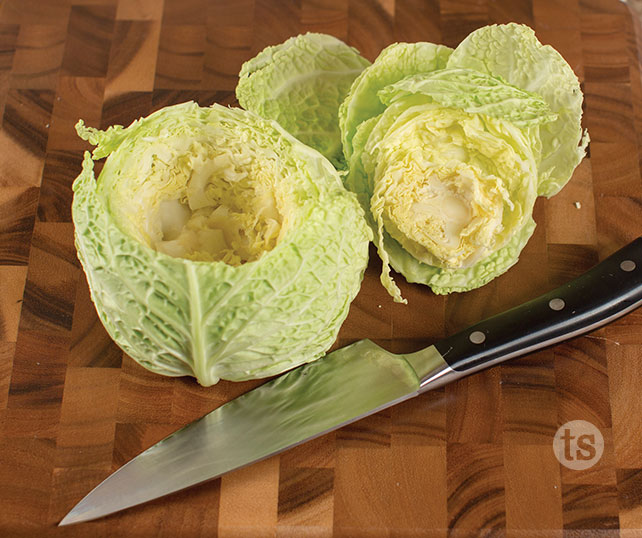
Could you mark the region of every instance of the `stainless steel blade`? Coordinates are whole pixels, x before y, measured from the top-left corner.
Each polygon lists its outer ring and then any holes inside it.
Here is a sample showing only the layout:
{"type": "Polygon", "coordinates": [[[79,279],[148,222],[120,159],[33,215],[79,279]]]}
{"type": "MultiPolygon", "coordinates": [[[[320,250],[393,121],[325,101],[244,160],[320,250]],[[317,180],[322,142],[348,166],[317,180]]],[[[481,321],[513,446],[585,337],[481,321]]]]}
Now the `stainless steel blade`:
{"type": "Polygon", "coordinates": [[[445,381],[453,372],[433,346],[409,355],[395,355],[384,350],[369,340],[364,340],[328,354],[325,358],[293,370],[231,401],[159,442],[129,462],[101,483],[76,505],[59,524],[64,525],[95,519],[189,487],[273,455],[414,396],[429,382],[432,389],[445,381]]]}

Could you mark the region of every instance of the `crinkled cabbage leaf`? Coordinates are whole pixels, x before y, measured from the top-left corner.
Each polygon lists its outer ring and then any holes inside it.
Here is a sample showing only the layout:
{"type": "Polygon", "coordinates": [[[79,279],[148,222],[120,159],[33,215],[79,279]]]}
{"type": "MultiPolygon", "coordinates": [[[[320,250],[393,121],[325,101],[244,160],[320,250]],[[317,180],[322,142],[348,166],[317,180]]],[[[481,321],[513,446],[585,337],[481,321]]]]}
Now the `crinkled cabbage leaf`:
{"type": "Polygon", "coordinates": [[[406,277],[407,281],[427,284],[437,293],[463,292],[483,285],[512,266],[535,229],[532,210],[537,196],[555,194],[569,179],[581,159],[588,139],[581,131],[581,95],[576,76],[556,51],[539,43],[530,29],[514,24],[487,27],[474,32],[454,50],[428,43],[390,45],[355,81],[339,112],[345,154],[349,157],[349,172],[345,181],[365,208],[383,264],[381,281],[397,302],[405,302],[389,273],[391,267],[406,277]]]}
{"type": "Polygon", "coordinates": [[[371,63],[361,56],[358,51],[336,38],[325,34],[307,33],[289,39],[278,45],[268,47],[242,66],[236,91],[236,95],[241,106],[265,118],[274,119],[289,132],[306,144],[318,150],[338,168],[345,168],[338,121],[338,109],[354,79],[371,63]]]}
{"type": "Polygon", "coordinates": [[[303,144],[273,122],[242,110],[215,105],[205,108],[189,102],[160,110],[126,128],[119,126],[101,132],[78,123],[78,133],[95,145],[94,159],[108,157],[96,181],[90,154],[85,155],[82,172],[74,183],[73,217],[77,249],[99,317],[113,339],[134,359],[153,372],[173,376],[193,375],[205,387],[221,379],[242,380],[269,376],[321,357],[332,344],[364,277],[371,234],[356,196],[345,189],[333,165],[319,153],[303,144]]]}
{"type": "Polygon", "coordinates": [[[578,79],[572,69],[559,52],[549,45],[542,45],[537,39],[533,30],[527,25],[511,24],[486,26],[472,33],[460,43],[448,60],[447,67],[469,68],[501,78],[509,83],[541,96],[557,117],[554,121],[542,125],[539,130],[542,148],[538,169],[539,177],[538,194],[549,197],[557,193],[567,183],[576,167],[584,157],[589,138],[587,132],[582,133],[581,122],[583,97],[578,79]]]}

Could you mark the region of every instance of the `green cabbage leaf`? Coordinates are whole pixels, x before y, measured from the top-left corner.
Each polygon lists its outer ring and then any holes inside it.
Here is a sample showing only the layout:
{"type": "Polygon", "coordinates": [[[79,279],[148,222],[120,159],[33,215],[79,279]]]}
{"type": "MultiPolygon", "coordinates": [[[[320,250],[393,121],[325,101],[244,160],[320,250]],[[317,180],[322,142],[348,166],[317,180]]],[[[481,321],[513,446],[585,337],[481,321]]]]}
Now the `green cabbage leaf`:
{"type": "Polygon", "coordinates": [[[223,379],[236,381],[270,376],[321,357],[332,344],[362,281],[371,235],[356,197],[345,189],[333,165],[318,152],[304,145],[275,123],[249,112],[216,105],[204,109],[191,102],[159,110],[125,128],[118,126],[101,131],[78,124],[78,134],[95,145],[93,159],[108,157],[97,180],[91,155],[86,153],[82,172],[74,182],[73,217],[77,249],[99,317],[112,338],[131,357],[149,370],[168,376],[193,376],[205,387],[223,379]]]}
{"type": "Polygon", "coordinates": [[[316,149],[329,159],[338,168],[345,167],[338,120],[338,109],[353,81],[370,63],[353,48],[336,38],[325,34],[308,33],[287,39],[284,43],[268,47],[242,66],[236,91],[236,96],[241,106],[265,118],[275,120],[290,133],[306,144],[316,149]]]}
{"type": "Polygon", "coordinates": [[[541,44],[530,27],[513,23],[502,25],[492,25],[478,29],[461,42],[449,59],[447,66],[471,69],[498,77],[520,88],[541,95],[557,118],[553,121],[542,126],[539,133],[542,145],[542,150],[538,167],[539,179],[538,194],[549,197],[557,193],[567,183],[576,167],[584,157],[589,140],[588,132],[582,132],[581,124],[583,96],[578,79],[571,67],[554,47],[541,44]]]}

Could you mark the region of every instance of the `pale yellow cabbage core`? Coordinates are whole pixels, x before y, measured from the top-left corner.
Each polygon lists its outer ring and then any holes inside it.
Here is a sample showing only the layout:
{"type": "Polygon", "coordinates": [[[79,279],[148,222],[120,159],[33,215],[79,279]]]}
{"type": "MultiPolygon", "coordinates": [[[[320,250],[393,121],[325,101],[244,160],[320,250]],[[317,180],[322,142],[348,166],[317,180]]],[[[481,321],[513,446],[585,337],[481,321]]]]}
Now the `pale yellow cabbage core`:
{"type": "Polygon", "coordinates": [[[416,162],[397,162],[387,169],[379,184],[385,186],[380,194],[383,203],[382,216],[385,228],[391,236],[401,243],[415,258],[426,263],[446,268],[461,268],[470,266],[495,248],[497,238],[503,229],[502,220],[506,193],[498,185],[496,178],[483,176],[473,167],[460,163],[453,165],[433,165],[423,166],[416,162]]]}
{"type": "Polygon", "coordinates": [[[278,156],[269,149],[259,147],[250,140],[221,143],[203,140],[188,141],[184,139],[177,141],[155,141],[145,152],[141,159],[147,166],[140,167],[128,190],[119,197],[121,218],[129,221],[133,234],[154,249],[169,255],[197,261],[221,261],[233,266],[256,260],[275,247],[289,227],[288,208],[288,196],[278,178],[284,176],[279,171],[278,156]]]}
{"type": "Polygon", "coordinates": [[[433,107],[405,122],[400,121],[368,149],[376,156],[371,203],[371,209],[379,230],[379,241],[383,241],[383,229],[416,259],[430,265],[446,269],[464,269],[495,252],[509,240],[514,230],[521,227],[524,217],[531,209],[535,194],[529,186],[535,169],[532,154],[521,151],[521,133],[502,121],[450,109],[438,109],[433,107]],[[516,201],[515,194],[521,191],[526,207],[516,201]]]}
{"type": "Polygon", "coordinates": [[[244,162],[224,153],[213,157],[194,156],[191,160],[190,170],[185,189],[178,197],[160,202],[158,212],[161,228],[161,235],[151,246],[169,255],[204,261],[222,261],[230,265],[237,265],[258,259],[263,253],[274,249],[283,232],[284,205],[275,185],[277,174],[275,161],[267,159],[244,162]]]}

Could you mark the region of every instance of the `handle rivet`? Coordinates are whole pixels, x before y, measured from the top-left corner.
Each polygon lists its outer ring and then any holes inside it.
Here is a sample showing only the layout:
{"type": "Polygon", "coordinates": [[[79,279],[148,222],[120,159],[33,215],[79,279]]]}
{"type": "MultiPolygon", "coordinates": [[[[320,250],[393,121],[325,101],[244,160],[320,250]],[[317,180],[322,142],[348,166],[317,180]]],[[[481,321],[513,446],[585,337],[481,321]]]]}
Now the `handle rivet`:
{"type": "Polygon", "coordinates": [[[630,272],[636,269],[636,264],[634,261],[630,260],[625,260],[620,263],[620,267],[622,271],[630,272]]]}
{"type": "Polygon", "coordinates": [[[549,307],[553,310],[557,311],[561,311],[565,306],[565,302],[563,299],[559,298],[554,298],[549,301],[549,307]]]}
{"type": "Polygon", "coordinates": [[[484,342],[486,338],[486,336],[483,332],[479,331],[474,331],[469,335],[469,339],[472,343],[476,344],[480,344],[484,342]]]}

